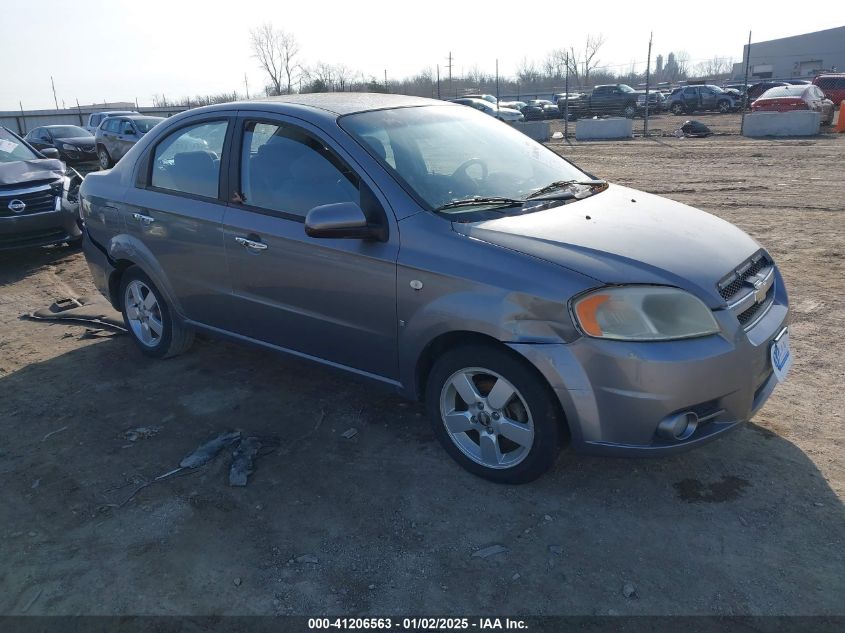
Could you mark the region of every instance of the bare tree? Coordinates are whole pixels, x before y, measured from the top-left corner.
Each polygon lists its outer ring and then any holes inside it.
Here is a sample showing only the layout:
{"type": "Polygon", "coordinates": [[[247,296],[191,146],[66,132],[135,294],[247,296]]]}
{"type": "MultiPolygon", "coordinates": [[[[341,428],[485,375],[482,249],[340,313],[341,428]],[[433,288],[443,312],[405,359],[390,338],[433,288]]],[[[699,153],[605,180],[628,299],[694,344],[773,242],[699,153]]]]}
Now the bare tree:
{"type": "Polygon", "coordinates": [[[299,45],[294,35],[275,28],[268,22],[250,31],[253,55],[258,61],[260,66],[266,73],[270,82],[270,89],[275,94],[282,94],[285,82],[288,94],[292,91],[292,84],[298,78],[301,68],[297,60],[300,50],[299,45]]]}
{"type": "Polygon", "coordinates": [[[517,65],[517,77],[521,83],[535,82],[540,79],[540,73],[537,69],[535,62],[524,57],[517,65]]]}
{"type": "Polygon", "coordinates": [[[565,75],[568,53],[563,49],[554,49],[548,53],[542,65],[544,75],[550,79],[560,79],[565,75]]]}
{"type": "Polygon", "coordinates": [[[695,68],[695,74],[701,77],[716,78],[723,75],[729,74],[733,65],[733,58],[714,56],[714,58],[698,63],[695,68]]]}
{"type": "Polygon", "coordinates": [[[689,72],[690,56],[688,52],[681,50],[683,51],[679,51],[675,58],[677,66],[677,70],[678,78],[683,78],[687,76],[689,72]]]}
{"type": "Polygon", "coordinates": [[[583,67],[583,73],[585,86],[589,84],[589,79],[591,71],[599,66],[599,61],[597,56],[601,48],[605,42],[604,36],[600,34],[598,35],[588,35],[584,48],[583,67]]]}
{"type": "Polygon", "coordinates": [[[338,64],[333,67],[336,86],[338,90],[345,91],[352,87],[350,85],[358,73],[352,69],[343,64],[338,64]]]}

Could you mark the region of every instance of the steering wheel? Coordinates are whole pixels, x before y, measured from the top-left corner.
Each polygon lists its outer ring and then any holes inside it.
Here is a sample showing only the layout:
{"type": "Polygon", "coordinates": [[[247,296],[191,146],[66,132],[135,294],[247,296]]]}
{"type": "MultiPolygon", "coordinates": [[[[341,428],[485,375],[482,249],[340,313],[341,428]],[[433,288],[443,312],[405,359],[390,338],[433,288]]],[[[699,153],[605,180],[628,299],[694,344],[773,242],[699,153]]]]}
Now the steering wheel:
{"type": "Polygon", "coordinates": [[[474,184],[486,180],[489,172],[487,164],[482,159],[474,157],[467,160],[457,167],[452,174],[452,178],[459,178],[465,181],[469,181],[474,184]],[[481,179],[472,178],[467,172],[470,167],[476,164],[480,166],[482,171],[481,179]]]}

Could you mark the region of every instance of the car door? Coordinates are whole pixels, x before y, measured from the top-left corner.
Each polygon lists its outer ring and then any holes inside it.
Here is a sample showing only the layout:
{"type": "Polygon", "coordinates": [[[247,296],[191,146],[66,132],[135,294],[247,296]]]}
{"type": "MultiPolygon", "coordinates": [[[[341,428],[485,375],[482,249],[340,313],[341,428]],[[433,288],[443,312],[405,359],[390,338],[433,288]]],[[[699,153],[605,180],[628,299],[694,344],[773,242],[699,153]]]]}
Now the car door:
{"type": "Polygon", "coordinates": [[[234,300],[230,329],[244,336],[380,377],[397,379],[396,263],[400,241],[392,211],[372,180],[353,165],[350,155],[316,128],[295,118],[267,115],[262,117],[244,116],[238,122],[239,153],[230,157],[232,197],[224,215],[223,235],[234,300]],[[307,212],[315,206],[340,202],[355,202],[372,218],[388,227],[387,241],[313,238],[305,234],[304,223],[307,212]]]}
{"type": "Polygon", "coordinates": [[[699,94],[698,87],[687,87],[683,89],[682,97],[685,107],[688,112],[699,110],[699,94]]]}
{"type": "Polygon", "coordinates": [[[700,98],[700,105],[701,109],[707,111],[716,109],[716,94],[713,90],[706,86],[702,86],[699,88],[700,98]]]}
{"type": "Polygon", "coordinates": [[[115,161],[123,157],[137,141],[139,137],[133,123],[128,119],[124,118],[120,118],[116,124],[117,128],[117,133],[114,145],[115,147],[115,153],[111,155],[115,161]]]}
{"type": "Polygon", "coordinates": [[[164,278],[184,316],[193,321],[219,328],[228,305],[230,290],[222,239],[221,226],[225,205],[220,192],[226,188],[225,178],[226,170],[220,168],[225,159],[234,114],[216,113],[188,119],[150,146],[139,161],[136,186],[128,188],[121,208],[128,233],[132,238],[139,257],[155,280],[156,276],[164,278]]]}

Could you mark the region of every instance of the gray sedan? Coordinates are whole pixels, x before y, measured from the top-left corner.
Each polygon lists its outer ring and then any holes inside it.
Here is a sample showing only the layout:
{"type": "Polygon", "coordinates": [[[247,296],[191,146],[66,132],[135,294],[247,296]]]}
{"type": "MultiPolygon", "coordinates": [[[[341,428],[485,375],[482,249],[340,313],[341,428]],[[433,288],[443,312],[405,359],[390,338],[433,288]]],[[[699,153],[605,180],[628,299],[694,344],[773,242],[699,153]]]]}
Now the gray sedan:
{"type": "Polygon", "coordinates": [[[294,96],[193,109],[162,123],[135,145],[113,170],[87,176],[81,189],[85,252],[97,286],[122,313],[138,349],[160,359],[187,351],[196,331],[252,343],[338,368],[392,387],[409,398],[425,400],[436,437],[459,465],[496,482],[519,483],[533,480],[553,465],[563,442],[582,452],[630,455],[666,455],[711,441],[752,417],[789,370],[788,301],[783,279],[769,253],[743,231],[711,215],[676,202],[600,180],[508,126],[470,108],[414,97],[344,93],[294,96]]]}

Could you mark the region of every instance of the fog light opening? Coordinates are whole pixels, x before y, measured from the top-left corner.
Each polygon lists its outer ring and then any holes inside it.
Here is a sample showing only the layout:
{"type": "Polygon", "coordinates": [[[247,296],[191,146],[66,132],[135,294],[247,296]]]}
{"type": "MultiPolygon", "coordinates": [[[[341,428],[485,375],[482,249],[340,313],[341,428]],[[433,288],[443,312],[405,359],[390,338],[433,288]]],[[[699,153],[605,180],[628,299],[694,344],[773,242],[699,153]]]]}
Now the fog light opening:
{"type": "Polygon", "coordinates": [[[693,435],[697,428],[699,421],[697,414],[693,412],[689,411],[672,415],[663,420],[659,425],[657,431],[660,436],[667,439],[678,441],[682,441],[687,439],[693,435]]]}

